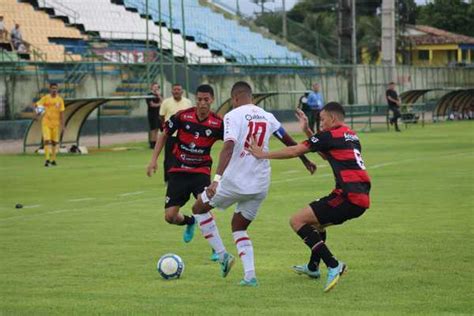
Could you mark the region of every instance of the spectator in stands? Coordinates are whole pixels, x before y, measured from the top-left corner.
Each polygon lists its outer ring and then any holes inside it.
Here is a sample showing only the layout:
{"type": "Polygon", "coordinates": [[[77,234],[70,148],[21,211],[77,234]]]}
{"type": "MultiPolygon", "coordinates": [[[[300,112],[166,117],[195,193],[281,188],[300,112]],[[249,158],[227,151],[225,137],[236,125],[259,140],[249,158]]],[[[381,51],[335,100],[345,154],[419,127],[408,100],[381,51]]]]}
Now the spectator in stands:
{"type": "Polygon", "coordinates": [[[147,113],[150,131],[149,138],[149,144],[151,149],[154,149],[157,140],[158,130],[163,130],[159,112],[160,112],[160,107],[162,102],[162,98],[160,94],[160,85],[154,81],[151,86],[151,91],[148,95],[156,97],[153,99],[147,99],[146,101],[148,108],[147,113]]]}
{"type": "MultiPolygon", "coordinates": [[[[170,117],[179,111],[192,107],[191,101],[183,96],[183,89],[181,84],[175,83],[172,87],[172,97],[166,98],[162,103],[159,112],[162,122],[164,123],[169,120],[170,117]]],[[[171,152],[176,141],[176,137],[177,136],[173,135],[168,138],[165,146],[164,169],[164,179],[166,183],[168,180],[168,175],[167,171],[172,163],[172,156],[171,152]]]]}
{"type": "Polygon", "coordinates": [[[399,132],[401,131],[398,126],[398,120],[401,116],[400,109],[401,102],[396,91],[395,90],[395,84],[394,82],[390,82],[386,91],[386,97],[389,111],[392,111],[392,116],[390,119],[390,123],[391,125],[395,125],[395,129],[398,133],[399,132]]]}
{"type": "Polygon", "coordinates": [[[3,16],[0,16],[0,40],[2,41],[6,41],[7,39],[7,31],[5,27],[4,20],[3,16]]]}
{"type": "Polygon", "coordinates": [[[313,83],[312,87],[312,91],[308,95],[307,103],[310,110],[309,116],[307,113],[309,128],[314,132],[320,132],[320,113],[324,105],[324,100],[322,95],[320,92],[320,83],[313,83]],[[314,127],[315,122],[316,124],[316,131],[314,127]]]}
{"type": "Polygon", "coordinates": [[[22,34],[20,30],[20,26],[17,22],[11,32],[11,41],[14,48],[16,50],[20,52],[21,52],[24,50],[24,46],[22,36],[22,34]]]}

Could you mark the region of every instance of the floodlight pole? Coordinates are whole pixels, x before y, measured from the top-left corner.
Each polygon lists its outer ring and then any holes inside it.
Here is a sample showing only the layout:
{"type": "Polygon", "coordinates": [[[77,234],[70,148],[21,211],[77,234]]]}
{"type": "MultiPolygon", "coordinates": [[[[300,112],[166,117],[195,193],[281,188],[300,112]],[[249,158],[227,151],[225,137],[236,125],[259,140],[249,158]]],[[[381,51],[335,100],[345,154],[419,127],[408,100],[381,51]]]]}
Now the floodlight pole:
{"type": "Polygon", "coordinates": [[[147,84],[149,87],[150,83],[149,65],[149,61],[147,59],[147,58],[149,51],[149,0],[146,0],[145,3],[146,24],[146,51],[145,55],[146,71],[147,84]]]}
{"type": "Polygon", "coordinates": [[[171,35],[171,39],[172,65],[172,76],[173,84],[176,83],[176,70],[175,65],[174,52],[173,29],[172,7],[172,0],[170,0],[168,1],[169,11],[169,26],[171,35]]]}
{"type": "Polygon", "coordinates": [[[160,54],[160,83],[161,91],[164,91],[164,79],[163,72],[164,74],[163,63],[163,57],[164,57],[163,53],[163,49],[162,36],[163,38],[162,31],[162,19],[161,4],[161,0],[158,0],[158,13],[160,26],[159,27],[159,34],[160,54]]]}
{"type": "Polygon", "coordinates": [[[351,3],[351,9],[352,31],[352,41],[351,39],[352,45],[352,63],[353,65],[352,70],[352,77],[353,99],[353,104],[357,104],[358,100],[357,93],[357,56],[356,23],[356,0],[352,0],[351,3]]]}
{"type": "Polygon", "coordinates": [[[283,11],[282,18],[283,36],[284,40],[287,41],[287,22],[286,7],[285,0],[282,0],[282,7],[283,11]]]}
{"type": "Polygon", "coordinates": [[[181,4],[182,22],[182,29],[183,41],[184,57],[185,77],[185,83],[186,97],[189,97],[189,75],[187,58],[186,41],[185,21],[185,17],[184,0],[181,0],[181,4]]]}

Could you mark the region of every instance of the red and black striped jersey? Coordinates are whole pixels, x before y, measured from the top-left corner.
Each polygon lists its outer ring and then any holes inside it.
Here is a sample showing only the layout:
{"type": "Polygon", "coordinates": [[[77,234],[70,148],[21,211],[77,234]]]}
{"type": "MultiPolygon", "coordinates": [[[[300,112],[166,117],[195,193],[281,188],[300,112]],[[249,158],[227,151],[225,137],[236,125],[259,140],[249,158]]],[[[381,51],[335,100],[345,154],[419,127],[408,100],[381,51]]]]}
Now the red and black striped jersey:
{"type": "Polygon", "coordinates": [[[174,115],[166,122],[164,131],[169,136],[173,135],[177,130],[177,140],[172,150],[173,160],[172,166],[168,172],[179,172],[202,173],[209,175],[211,171],[212,159],[210,155],[212,145],[218,140],[223,140],[223,120],[211,111],[208,117],[202,121],[198,119],[195,106],[194,107],[178,112],[174,115]]]}
{"type": "Polygon", "coordinates": [[[335,177],[336,187],[333,192],[337,194],[342,194],[352,203],[364,208],[369,208],[370,202],[369,193],[371,185],[369,176],[361,156],[361,145],[358,137],[347,125],[341,125],[330,130],[317,133],[303,143],[313,152],[318,152],[327,159],[332,168],[335,177]]]}

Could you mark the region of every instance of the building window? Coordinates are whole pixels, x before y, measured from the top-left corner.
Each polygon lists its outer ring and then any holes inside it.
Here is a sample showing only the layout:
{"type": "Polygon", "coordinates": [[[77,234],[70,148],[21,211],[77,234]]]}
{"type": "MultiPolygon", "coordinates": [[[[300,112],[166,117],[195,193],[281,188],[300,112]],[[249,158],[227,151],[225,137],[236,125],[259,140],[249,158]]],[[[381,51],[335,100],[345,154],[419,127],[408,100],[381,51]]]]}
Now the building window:
{"type": "Polygon", "coordinates": [[[419,50],[418,53],[418,59],[421,60],[429,60],[429,50],[419,50]]]}

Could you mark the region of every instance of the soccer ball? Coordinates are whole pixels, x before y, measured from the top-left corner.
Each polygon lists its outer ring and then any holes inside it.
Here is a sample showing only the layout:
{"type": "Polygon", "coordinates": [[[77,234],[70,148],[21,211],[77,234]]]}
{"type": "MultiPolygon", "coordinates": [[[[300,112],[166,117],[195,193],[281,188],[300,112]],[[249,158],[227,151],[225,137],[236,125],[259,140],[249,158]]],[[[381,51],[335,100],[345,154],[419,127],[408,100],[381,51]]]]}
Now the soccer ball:
{"type": "Polygon", "coordinates": [[[163,278],[167,280],[180,278],[180,277],[184,271],[184,263],[182,259],[176,254],[169,253],[164,255],[158,260],[157,265],[157,270],[161,276],[163,278]]]}
{"type": "Polygon", "coordinates": [[[45,107],[41,105],[40,105],[35,108],[35,112],[40,115],[44,113],[45,109],[45,107]]]}

